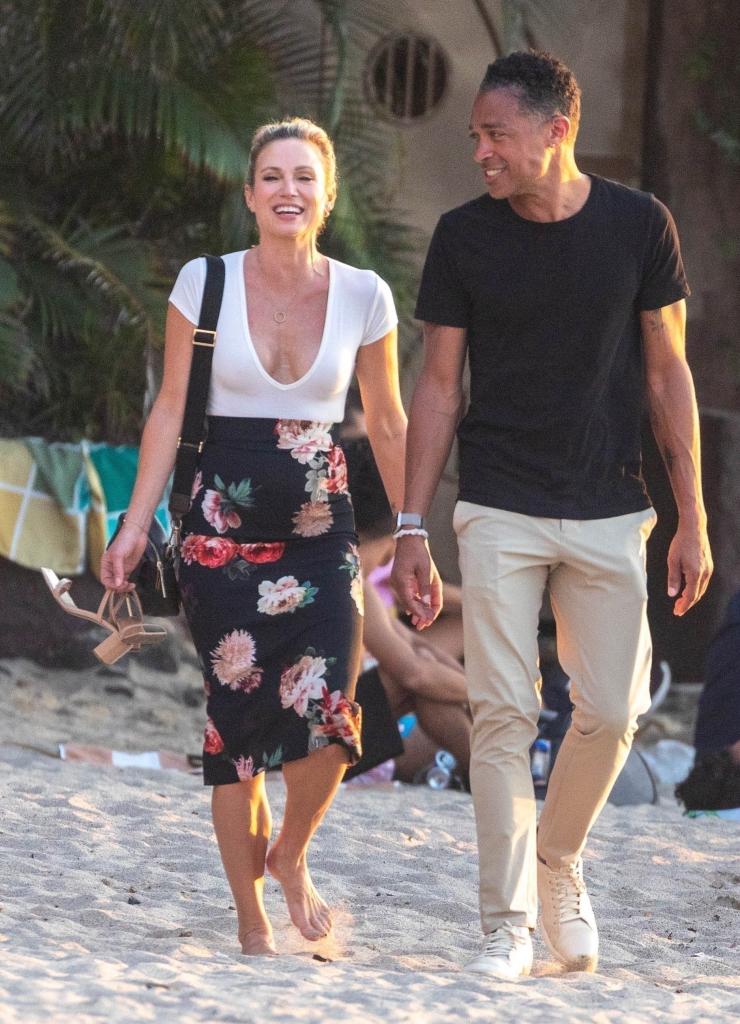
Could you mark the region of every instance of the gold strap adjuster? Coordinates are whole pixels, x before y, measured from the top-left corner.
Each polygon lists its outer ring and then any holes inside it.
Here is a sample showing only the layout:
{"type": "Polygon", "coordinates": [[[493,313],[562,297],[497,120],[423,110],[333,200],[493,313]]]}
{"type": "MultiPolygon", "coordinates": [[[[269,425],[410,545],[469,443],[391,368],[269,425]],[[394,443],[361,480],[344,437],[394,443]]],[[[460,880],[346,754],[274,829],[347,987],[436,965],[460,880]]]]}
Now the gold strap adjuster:
{"type": "Polygon", "coordinates": [[[216,340],[216,331],[197,327],[193,329],[192,341],[193,345],[203,347],[214,348],[216,340]],[[208,338],[202,337],[200,336],[208,336],[208,338]]]}
{"type": "Polygon", "coordinates": [[[178,437],[177,442],[177,448],[179,449],[182,447],[189,448],[197,450],[198,454],[201,453],[205,442],[202,440],[196,444],[191,442],[183,441],[181,437],[178,437]]]}

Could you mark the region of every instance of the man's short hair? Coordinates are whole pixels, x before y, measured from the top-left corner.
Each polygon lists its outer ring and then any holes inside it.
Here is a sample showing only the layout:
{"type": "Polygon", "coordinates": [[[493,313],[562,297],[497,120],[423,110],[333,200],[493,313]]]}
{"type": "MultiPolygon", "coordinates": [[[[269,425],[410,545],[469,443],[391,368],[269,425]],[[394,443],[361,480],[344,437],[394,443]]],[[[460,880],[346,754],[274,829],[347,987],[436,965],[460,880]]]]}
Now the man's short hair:
{"type": "Polygon", "coordinates": [[[492,91],[501,88],[509,88],[514,92],[522,106],[531,113],[546,119],[559,113],[569,118],[571,123],[571,136],[576,132],[580,117],[580,103],[581,91],[574,74],[567,66],[546,52],[538,51],[516,51],[489,64],[480,87],[480,92],[492,91]]]}

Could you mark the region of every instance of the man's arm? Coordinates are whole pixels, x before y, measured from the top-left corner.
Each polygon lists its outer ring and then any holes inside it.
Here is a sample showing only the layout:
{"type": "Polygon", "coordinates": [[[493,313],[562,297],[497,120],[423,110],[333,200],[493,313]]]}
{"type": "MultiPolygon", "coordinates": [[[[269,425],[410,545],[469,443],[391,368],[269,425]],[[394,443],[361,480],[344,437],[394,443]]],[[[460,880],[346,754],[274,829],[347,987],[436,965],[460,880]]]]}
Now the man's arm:
{"type": "Polygon", "coordinates": [[[681,617],[704,595],[713,570],[701,484],[699,421],[692,376],[685,356],[685,302],[681,300],[668,306],[641,312],[648,408],[653,431],[667,470],[678,510],[679,523],[668,553],[668,595],[677,597],[673,613],[681,617]]]}
{"type": "MultiPolygon", "coordinates": [[[[426,515],[450,453],[462,407],[462,378],[466,349],[466,329],[424,323],[425,357],[423,367],[413,394],[407,434],[406,479],[404,510],[426,515]]],[[[441,587],[425,542],[417,536],[398,537],[392,577],[392,582],[401,603],[418,629],[432,622],[441,609],[441,587]]]]}

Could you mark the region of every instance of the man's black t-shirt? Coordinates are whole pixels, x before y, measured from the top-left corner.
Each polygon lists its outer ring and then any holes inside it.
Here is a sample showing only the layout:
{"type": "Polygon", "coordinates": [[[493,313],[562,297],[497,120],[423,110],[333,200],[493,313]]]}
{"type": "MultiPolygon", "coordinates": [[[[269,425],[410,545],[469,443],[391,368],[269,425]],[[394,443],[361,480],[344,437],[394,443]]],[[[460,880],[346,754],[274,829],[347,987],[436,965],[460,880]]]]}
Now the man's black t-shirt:
{"type": "Polygon", "coordinates": [[[585,519],[609,517],[648,508],[649,502],[641,475],[640,428],[642,396],[642,354],[639,312],[675,303],[689,294],[674,223],[667,209],[651,195],[593,175],[584,208],[566,220],[542,223],[520,218],[508,202],[485,195],[441,216],[430,245],[416,309],[419,320],[467,329],[471,379],[470,406],[460,426],[460,499],[479,504],[542,517],[585,519]]]}

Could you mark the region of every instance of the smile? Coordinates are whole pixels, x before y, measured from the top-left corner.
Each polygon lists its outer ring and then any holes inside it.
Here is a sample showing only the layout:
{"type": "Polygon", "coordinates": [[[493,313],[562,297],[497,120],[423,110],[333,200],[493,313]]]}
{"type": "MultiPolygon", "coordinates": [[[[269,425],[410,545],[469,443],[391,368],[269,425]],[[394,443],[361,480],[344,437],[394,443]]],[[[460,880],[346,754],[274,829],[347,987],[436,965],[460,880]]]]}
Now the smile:
{"type": "Polygon", "coordinates": [[[274,208],[274,212],[278,214],[290,214],[299,215],[303,212],[303,208],[293,205],[281,205],[274,208]]]}
{"type": "Polygon", "coordinates": [[[490,180],[502,173],[505,169],[505,167],[486,169],[484,173],[487,180],[490,180]]]}

